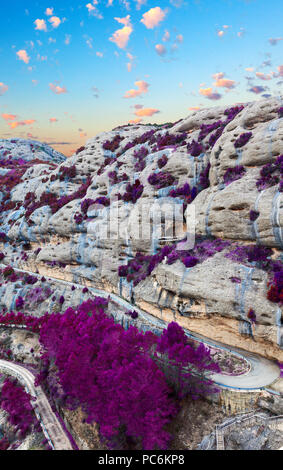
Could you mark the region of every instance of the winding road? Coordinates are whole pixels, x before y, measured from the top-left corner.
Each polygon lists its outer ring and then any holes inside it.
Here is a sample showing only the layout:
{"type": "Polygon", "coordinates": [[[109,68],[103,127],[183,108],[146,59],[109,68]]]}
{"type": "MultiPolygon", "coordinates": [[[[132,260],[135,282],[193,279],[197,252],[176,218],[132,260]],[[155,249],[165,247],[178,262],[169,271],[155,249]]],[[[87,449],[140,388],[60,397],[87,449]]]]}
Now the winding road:
{"type": "Polygon", "coordinates": [[[43,433],[51,446],[53,450],[74,450],[56,415],[53,411],[45,394],[40,386],[35,387],[35,378],[31,372],[24,367],[18,365],[4,360],[0,360],[0,369],[8,374],[18,378],[20,382],[24,384],[29,394],[36,399],[31,401],[33,407],[42,428],[43,433]]]}

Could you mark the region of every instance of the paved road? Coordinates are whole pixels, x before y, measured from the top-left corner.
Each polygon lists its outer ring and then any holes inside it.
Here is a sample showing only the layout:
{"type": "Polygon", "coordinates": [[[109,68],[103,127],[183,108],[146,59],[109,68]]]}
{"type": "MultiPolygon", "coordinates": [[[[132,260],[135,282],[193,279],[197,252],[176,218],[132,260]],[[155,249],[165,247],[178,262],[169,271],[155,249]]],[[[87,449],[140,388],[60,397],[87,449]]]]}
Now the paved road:
{"type": "MultiPolygon", "coordinates": [[[[260,356],[235,347],[218,342],[192,332],[185,330],[186,335],[204,344],[228,351],[242,358],[247,360],[250,365],[250,370],[247,374],[240,376],[230,376],[219,374],[213,375],[213,379],[218,386],[225,388],[238,389],[244,391],[253,391],[262,389],[271,385],[274,381],[280,377],[280,370],[276,363],[260,356]]],[[[110,297],[112,302],[122,308],[128,310],[136,310],[139,314],[139,319],[144,319],[146,323],[150,323],[155,328],[163,329],[167,327],[166,322],[160,320],[148,313],[138,308],[119,296],[100,289],[88,287],[90,293],[96,296],[100,296],[106,298],[110,297]]],[[[85,287],[80,284],[73,283],[49,276],[46,277],[55,282],[60,281],[63,285],[72,286],[74,285],[79,288],[85,287]]],[[[41,277],[41,275],[21,269],[15,269],[15,271],[25,272],[34,276],[41,277]]]]}
{"type": "Polygon", "coordinates": [[[35,379],[32,373],[23,367],[4,360],[0,360],[0,370],[8,372],[9,374],[17,377],[26,387],[31,396],[37,398],[31,402],[42,428],[44,434],[54,450],[73,450],[72,446],[63,429],[56,415],[52,410],[48,400],[41,387],[39,386],[35,387],[34,382],[35,379]]]}

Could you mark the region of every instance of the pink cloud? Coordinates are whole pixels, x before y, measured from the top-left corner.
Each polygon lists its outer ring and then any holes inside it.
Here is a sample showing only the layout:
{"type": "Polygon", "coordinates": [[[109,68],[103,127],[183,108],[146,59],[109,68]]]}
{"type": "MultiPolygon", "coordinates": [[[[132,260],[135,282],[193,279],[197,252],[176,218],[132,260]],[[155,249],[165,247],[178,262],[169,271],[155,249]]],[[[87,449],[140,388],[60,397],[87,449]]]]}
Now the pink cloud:
{"type": "Polygon", "coordinates": [[[54,8],[46,8],[45,14],[48,16],[52,16],[53,14],[53,12],[54,8]]]}
{"type": "Polygon", "coordinates": [[[137,118],[135,119],[127,121],[130,123],[128,124],[137,124],[141,122],[143,120],[141,118],[137,118]]]}
{"type": "Polygon", "coordinates": [[[140,117],[151,116],[155,114],[160,112],[159,110],[151,108],[144,108],[137,110],[135,113],[136,116],[140,117]]]}
{"type": "Polygon", "coordinates": [[[221,99],[221,97],[223,96],[216,92],[215,91],[214,93],[212,88],[201,88],[199,91],[200,94],[211,100],[217,100],[221,99]]]}
{"type": "Polygon", "coordinates": [[[49,122],[52,123],[58,122],[58,119],[56,118],[51,118],[50,117],[49,122]]]}
{"type": "Polygon", "coordinates": [[[62,94],[67,93],[67,91],[65,87],[61,87],[58,85],[51,83],[50,82],[49,86],[52,91],[56,94],[62,94]]]}
{"type": "Polygon", "coordinates": [[[155,47],[155,49],[158,55],[162,56],[166,54],[167,51],[164,45],[160,44],[157,44],[155,47]]]}
{"type": "Polygon", "coordinates": [[[3,119],[7,121],[11,121],[15,120],[17,116],[16,115],[8,114],[4,114],[6,113],[2,114],[3,119]]]}
{"type": "Polygon", "coordinates": [[[14,129],[20,126],[22,126],[31,125],[37,121],[34,120],[26,120],[22,121],[18,121],[8,122],[8,125],[12,128],[10,129],[14,129]]]}
{"type": "Polygon", "coordinates": [[[214,84],[214,86],[219,87],[228,88],[226,89],[231,89],[235,87],[235,81],[223,78],[218,78],[214,84]]]}
{"type": "Polygon", "coordinates": [[[276,68],[278,68],[279,74],[281,76],[283,76],[283,65],[280,65],[276,68]]]}
{"type": "Polygon", "coordinates": [[[28,64],[30,60],[30,58],[27,53],[26,50],[20,50],[16,53],[19,59],[20,61],[21,59],[24,63],[28,64]]]}
{"type": "Polygon", "coordinates": [[[133,28],[130,22],[130,15],[126,15],[128,16],[124,18],[115,18],[115,20],[124,25],[124,27],[115,31],[109,39],[110,41],[115,43],[119,48],[123,49],[127,46],[130,36],[133,32],[133,28]]]}
{"type": "Polygon", "coordinates": [[[142,81],[136,81],[135,84],[138,89],[137,90],[133,89],[131,89],[125,93],[124,98],[134,98],[143,94],[147,93],[148,91],[149,84],[147,82],[140,80],[142,81]]]}
{"type": "Polygon", "coordinates": [[[259,79],[267,81],[268,80],[270,80],[274,77],[270,74],[265,74],[261,72],[256,72],[256,74],[255,74],[259,79]]]}
{"type": "Polygon", "coordinates": [[[49,21],[53,27],[54,28],[60,27],[59,26],[61,23],[61,21],[59,17],[53,16],[49,19],[49,21]]]}
{"type": "Polygon", "coordinates": [[[4,95],[7,92],[9,88],[8,86],[1,82],[0,83],[0,96],[4,95]]]}
{"type": "Polygon", "coordinates": [[[165,9],[164,11],[159,7],[154,7],[156,8],[151,8],[148,12],[144,13],[141,21],[148,29],[152,29],[157,26],[160,22],[164,20],[164,19],[166,15],[165,9]]]}
{"type": "Polygon", "coordinates": [[[46,33],[47,29],[46,23],[44,19],[36,19],[34,23],[36,26],[35,30],[45,31],[46,33]]]}

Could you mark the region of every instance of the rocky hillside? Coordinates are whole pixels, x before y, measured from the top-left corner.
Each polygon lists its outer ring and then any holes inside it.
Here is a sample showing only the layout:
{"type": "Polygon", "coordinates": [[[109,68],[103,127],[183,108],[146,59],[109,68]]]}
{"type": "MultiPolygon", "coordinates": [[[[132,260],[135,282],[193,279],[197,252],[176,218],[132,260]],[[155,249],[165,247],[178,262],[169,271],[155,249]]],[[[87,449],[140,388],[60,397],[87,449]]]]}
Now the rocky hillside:
{"type": "MultiPolygon", "coordinates": [[[[51,277],[91,286],[115,293],[159,318],[178,321],[182,326],[203,336],[283,361],[282,295],[283,281],[282,251],[283,131],[283,105],[280,99],[272,98],[226,109],[218,107],[201,110],[172,125],[135,125],[123,126],[95,137],[68,159],[43,144],[16,139],[0,141],[0,258],[2,265],[0,287],[0,306],[5,309],[34,312],[31,299],[36,299],[36,311],[38,315],[49,310],[60,310],[62,302],[50,294],[44,278],[37,295],[33,283],[13,275],[4,265],[51,277]],[[174,220],[168,216],[172,207],[180,210],[174,220]]],[[[77,292],[62,288],[69,291],[64,306],[80,301],[77,292]]]]}

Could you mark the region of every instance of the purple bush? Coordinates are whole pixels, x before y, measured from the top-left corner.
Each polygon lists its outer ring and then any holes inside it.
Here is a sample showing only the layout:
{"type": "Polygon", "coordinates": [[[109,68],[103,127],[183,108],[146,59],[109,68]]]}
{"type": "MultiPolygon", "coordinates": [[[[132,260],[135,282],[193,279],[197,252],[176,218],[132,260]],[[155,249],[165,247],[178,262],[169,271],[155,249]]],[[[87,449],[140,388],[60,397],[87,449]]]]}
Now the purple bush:
{"type": "Polygon", "coordinates": [[[168,163],[168,159],[166,155],[164,154],[165,155],[161,155],[163,156],[159,158],[157,164],[159,169],[163,168],[168,163]]]}
{"type": "MultiPolygon", "coordinates": [[[[200,155],[204,152],[204,148],[202,144],[199,142],[197,142],[194,140],[187,145],[187,149],[189,154],[194,157],[198,157],[200,155]]],[[[202,139],[203,138],[199,139],[202,140],[202,139]]]]}
{"type": "Polygon", "coordinates": [[[247,132],[249,133],[243,133],[238,137],[234,143],[235,148],[240,148],[247,144],[247,143],[250,139],[252,136],[252,132],[247,132]]]}
{"type": "Polygon", "coordinates": [[[283,189],[283,183],[282,185],[283,177],[283,155],[279,155],[274,163],[269,163],[263,166],[260,172],[260,178],[257,180],[256,185],[259,190],[263,190],[273,186],[279,183],[279,189],[280,193],[283,189]]]}
{"type": "Polygon", "coordinates": [[[254,222],[255,221],[256,221],[260,214],[258,211],[251,210],[249,214],[250,221],[254,222]]]}
{"type": "Polygon", "coordinates": [[[162,172],[162,171],[158,173],[152,173],[148,178],[148,182],[157,189],[160,189],[173,185],[176,181],[174,176],[168,172],[162,172]]]}
{"type": "Polygon", "coordinates": [[[0,407],[8,413],[8,420],[16,429],[22,439],[26,437],[31,432],[38,429],[38,423],[31,404],[32,397],[24,390],[22,386],[18,384],[16,380],[12,380],[7,378],[2,387],[0,398],[0,407]]]}
{"type": "Polygon", "coordinates": [[[143,193],[144,187],[141,183],[140,180],[137,179],[134,184],[130,184],[130,182],[126,187],[126,192],[122,195],[120,195],[120,197],[123,201],[128,202],[136,203],[137,200],[141,197],[143,193]]]}
{"type": "Polygon", "coordinates": [[[278,114],[279,118],[282,118],[283,116],[283,107],[280,107],[278,110],[278,114]]]}
{"type": "Polygon", "coordinates": [[[232,168],[228,168],[225,173],[223,177],[224,182],[226,186],[237,180],[241,179],[244,175],[246,172],[246,170],[244,166],[240,166],[236,165],[236,166],[232,168]]]}

